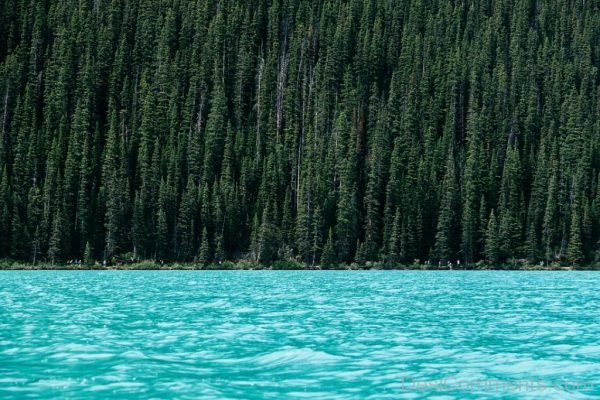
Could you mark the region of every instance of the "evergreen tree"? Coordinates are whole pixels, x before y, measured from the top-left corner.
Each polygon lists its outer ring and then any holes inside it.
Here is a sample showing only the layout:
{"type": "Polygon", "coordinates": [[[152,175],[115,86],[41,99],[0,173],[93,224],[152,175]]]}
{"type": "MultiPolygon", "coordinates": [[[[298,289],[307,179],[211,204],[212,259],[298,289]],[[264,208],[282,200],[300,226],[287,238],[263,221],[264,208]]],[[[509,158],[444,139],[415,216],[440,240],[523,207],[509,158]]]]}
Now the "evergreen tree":
{"type": "Polygon", "coordinates": [[[500,261],[500,246],[499,239],[498,235],[499,231],[497,220],[495,216],[494,210],[492,210],[490,214],[486,235],[485,250],[485,256],[486,260],[489,265],[496,266],[500,261]]]}
{"type": "Polygon", "coordinates": [[[201,242],[197,259],[200,264],[206,266],[211,262],[211,250],[208,236],[208,232],[205,226],[202,231],[201,242]]]}
{"type": "Polygon", "coordinates": [[[93,266],[95,261],[94,260],[93,252],[91,247],[90,242],[86,242],[84,253],[83,260],[84,265],[89,266],[93,266]]]}
{"type": "Polygon", "coordinates": [[[329,228],[328,238],[323,249],[320,262],[323,267],[332,267],[337,265],[334,244],[333,230],[329,228]]]}
{"type": "Polygon", "coordinates": [[[7,1],[0,10],[0,259],[62,263],[84,257],[89,248],[93,258],[191,262],[202,253],[206,262],[247,259],[263,263],[292,258],[306,264],[377,262],[387,266],[435,260],[462,261],[470,266],[484,259],[494,265],[521,259],[578,265],[595,262],[600,250],[600,138],[598,3],[515,0],[477,3],[410,0],[401,3],[361,0],[311,2],[307,0],[231,2],[137,2],[64,0],[56,2],[7,1]]]}
{"type": "Polygon", "coordinates": [[[450,151],[447,159],[445,176],[442,188],[442,200],[440,206],[439,218],[437,228],[435,253],[440,261],[451,261],[455,252],[455,242],[457,238],[456,219],[458,217],[457,210],[457,206],[458,190],[457,186],[453,152],[450,151]]]}

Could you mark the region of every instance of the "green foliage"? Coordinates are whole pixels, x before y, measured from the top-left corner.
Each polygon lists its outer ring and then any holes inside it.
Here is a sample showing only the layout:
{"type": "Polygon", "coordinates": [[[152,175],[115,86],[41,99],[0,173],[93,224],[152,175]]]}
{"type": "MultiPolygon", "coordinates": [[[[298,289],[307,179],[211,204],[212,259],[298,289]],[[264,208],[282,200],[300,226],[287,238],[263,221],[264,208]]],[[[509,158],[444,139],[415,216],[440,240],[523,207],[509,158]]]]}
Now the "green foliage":
{"type": "Polygon", "coordinates": [[[581,225],[579,219],[579,217],[576,212],[573,212],[570,226],[569,239],[567,250],[567,261],[572,265],[577,265],[584,261],[583,248],[581,232],[581,225]]]}
{"type": "Polygon", "coordinates": [[[44,265],[72,260],[154,260],[156,265],[198,260],[207,265],[243,260],[283,267],[288,263],[329,266],[356,263],[387,267],[460,260],[470,266],[526,259],[531,263],[582,265],[600,258],[600,23],[598,2],[576,2],[513,0],[492,3],[433,1],[322,0],[212,2],[207,0],[159,2],[147,0],[96,2],[65,0],[31,2],[14,0],[0,20],[0,257],[44,265]]]}
{"type": "Polygon", "coordinates": [[[208,232],[205,226],[202,232],[201,243],[198,255],[197,260],[200,264],[204,266],[208,265],[211,261],[210,251],[211,251],[208,235],[208,232]]]}
{"type": "Polygon", "coordinates": [[[320,262],[322,266],[326,268],[335,266],[337,264],[337,260],[335,252],[333,232],[330,228],[327,240],[323,249],[320,262]]]}
{"type": "Polygon", "coordinates": [[[89,266],[93,266],[95,262],[94,256],[93,253],[91,246],[89,242],[87,242],[85,247],[83,261],[84,265],[89,266]]]}
{"type": "Polygon", "coordinates": [[[500,241],[498,236],[499,232],[497,220],[495,215],[494,210],[492,210],[489,218],[485,241],[485,258],[487,262],[491,265],[497,265],[501,261],[500,256],[500,241]]]}

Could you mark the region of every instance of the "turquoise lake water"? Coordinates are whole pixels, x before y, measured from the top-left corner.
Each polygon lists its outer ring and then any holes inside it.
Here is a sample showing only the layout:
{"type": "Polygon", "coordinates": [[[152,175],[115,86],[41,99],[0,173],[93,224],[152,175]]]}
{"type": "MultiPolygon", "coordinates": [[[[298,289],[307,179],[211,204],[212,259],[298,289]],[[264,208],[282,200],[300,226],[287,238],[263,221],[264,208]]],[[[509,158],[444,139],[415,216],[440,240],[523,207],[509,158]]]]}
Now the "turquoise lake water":
{"type": "Polygon", "coordinates": [[[8,272],[0,272],[0,398],[128,398],[301,399],[496,398],[599,398],[600,388],[600,274],[592,272],[400,271],[243,271],[221,272],[196,271],[8,272]]]}

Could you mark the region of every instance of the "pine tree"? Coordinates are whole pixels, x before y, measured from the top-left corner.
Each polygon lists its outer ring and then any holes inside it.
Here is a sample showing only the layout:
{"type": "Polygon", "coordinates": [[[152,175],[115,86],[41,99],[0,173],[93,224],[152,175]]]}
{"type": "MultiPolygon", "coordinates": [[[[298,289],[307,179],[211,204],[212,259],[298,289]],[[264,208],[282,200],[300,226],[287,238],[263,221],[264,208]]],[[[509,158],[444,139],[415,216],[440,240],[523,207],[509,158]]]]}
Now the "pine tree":
{"type": "Polygon", "coordinates": [[[493,209],[490,214],[486,235],[485,250],[485,257],[488,264],[492,266],[497,266],[500,261],[500,245],[498,235],[499,230],[497,220],[493,209]]]}
{"type": "Polygon", "coordinates": [[[509,145],[503,173],[500,202],[499,231],[500,248],[503,259],[513,259],[519,255],[522,238],[521,216],[520,180],[521,172],[518,151],[514,145],[509,145]]]}
{"type": "Polygon", "coordinates": [[[482,166],[479,164],[480,160],[480,136],[482,127],[480,123],[480,119],[475,110],[472,103],[469,110],[469,122],[470,134],[467,153],[468,152],[463,179],[464,185],[462,224],[462,251],[465,263],[468,265],[474,262],[478,256],[477,248],[478,224],[479,220],[478,207],[480,199],[478,179],[478,173],[482,166]]]}
{"type": "Polygon", "coordinates": [[[157,228],[156,235],[157,239],[156,243],[157,243],[156,255],[157,259],[162,260],[167,258],[168,252],[168,231],[166,211],[161,206],[158,211],[157,220],[157,228]]]}
{"type": "Polygon", "coordinates": [[[61,204],[57,206],[57,210],[53,220],[52,229],[49,244],[48,257],[53,265],[58,262],[61,261],[64,256],[64,247],[63,243],[65,239],[64,236],[63,228],[65,224],[64,213],[64,206],[65,205],[61,204]]]}
{"type": "Polygon", "coordinates": [[[204,227],[202,231],[201,240],[198,256],[198,261],[201,265],[206,266],[211,262],[211,251],[208,234],[206,227],[204,227]]]}
{"type": "Polygon", "coordinates": [[[93,266],[95,261],[94,258],[93,251],[91,247],[89,240],[88,242],[86,242],[83,259],[84,265],[89,266],[93,266]]]}
{"type": "Polygon", "coordinates": [[[10,230],[10,217],[11,213],[10,208],[10,189],[8,183],[8,174],[6,168],[4,166],[0,180],[0,230],[3,234],[4,239],[0,241],[0,257],[7,257],[9,254],[9,245],[11,242],[9,234],[10,230]]]}
{"type": "Polygon", "coordinates": [[[399,262],[407,260],[402,260],[401,247],[402,239],[403,235],[403,231],[405,231],[404,226],[402,223],[401,214],[398,208],[394,218],[388,246],[389,252],[388,262],[391,267],[396,266],[399,262]]]}
{"type": "Polygon", "coordinates": [[[277,246],[276,236],[274,230],[273,222],[271,220],[271,213],[268,206],[263,211],[263,212],[258,234],[258,260],[261,264],[268,265],[272,263],[276,258],[277,246]]]}
{"type": "MultiPolygon", "coordinates": [[[[338,261],[343,262],[351,262],[356,249],[355,245],[357,240],[358,220],[358,203],[357,195],[358,189],[355,175],[358,161],[357,156],[356,149],[351,145],[348,151],[340,179],[339,199],[338,201],[335,234],[337,241],[336,249],[338,256],[338,261]]],[[[349,141],[356,140],[351,135],[349,141]]]]}
{"type": "Polygon", "coordinates": [[[333,267],[337,265],[336,255],[335,253],[334,242],[333,231],[330,227],[329,231],[328,238],[323,249],[320,262],[323,267],[333,267]]]}
{"type": "Polygon", "coordinates": [[[578,215],[573,211],[570,227],[570,231],[567,252],[567,259],[571,265],[575,266],[580,264],[583,260],[583,250],[581,234],[581,226],[578,215]]]}
{"type": "Polygon", "coordinates": [[[179,208],[177,227],[177,243],[179,244],[178,255],[178,259],[184,261],[188,261],[192,258],[195,246],[194,241],[195,229],[194,216],[197,211],[196,196],[196,187],[191,177],[188,181],[186,189],[183,193],[179,208]]]}
{"type": "Polygon", "coordinates": [[[301,187],[300,190],[299,203],[297,207],[297,211],[295,225],[296,229],[295,236],[295,242],[297,253],[302,261],[307,262],[310,260],[311,247],[311,227],[312,223],[311,212],[311,207],[313,207],[313,200],[311,195],[310,188],[301,187]]]}
{"type": "Polygon", "coordinates": [[[331,258],[332,245],[336,263],[375,262],[390,266],[422,260],[461,260],[470,266],[484,258],[498,265],[509,260],[588,263],[600,253],[600,141],[598,21],[595,2],[426,2],[415,0],[399,4],[369,0],[332,1],[184,2],[29,2],[19,0],[0,5],[0,257],[28,262],[80,260],[89,244],[94,256],[106,260],[129,258],[192,262],[207,240],[211,262],[247,259],[260,263],[292,258],[308,265],[331,258]]]}
{"type": "Polygon", "coordinates": [[[119,139],[118,134],[118,123],[115,110],[111,110],[110,117],[110,126],[105,147],[102,168],[102,185],[101,190],[102,194],[105,199],[105,214],[104,218],[105,238],[105,245],[104,258],[109,259],[121,251],[125,249],[125,243],[126,231],[123,227],[127,224],[126,215],[128,199],[128,188],[125,181],[125,175],[126,171],[124,157],[123,139],[119,139]]]}
{"type": "Polygon", "coordinates": [[[456,235],[457,201],[458,190],[456,182],[456,178],[453,152],[450,151],[447,159],[445,176],[442,188],[442,198],[440,206],[439,218],[437,228],[435,253],[440,261],[450,261],[456,253],[454,243],[456,239],[456,235]]]}

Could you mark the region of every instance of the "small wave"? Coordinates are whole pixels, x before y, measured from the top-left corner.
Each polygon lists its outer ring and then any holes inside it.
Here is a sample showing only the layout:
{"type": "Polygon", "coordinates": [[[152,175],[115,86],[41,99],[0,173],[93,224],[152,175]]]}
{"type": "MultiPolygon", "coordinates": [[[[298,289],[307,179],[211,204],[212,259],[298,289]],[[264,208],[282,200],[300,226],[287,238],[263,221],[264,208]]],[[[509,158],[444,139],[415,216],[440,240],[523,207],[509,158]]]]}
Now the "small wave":
{"type": "Polygon", "coordinates": [[[116,382],[112,383],[103,385],[95,385],[90,387],[89,390],[95,392],[100,391],[115,390],[117,389],[125,391],[138,391],[136,390],[145,386],[145,384],[137,382],[116,382]]]}
{"type": "Polygon", "coordinates": [[[138,360],[147,359],[146,355],[140,351],[134,350],[130,350],[123,353],[122,353],[121,357],[128,359],[134,360],[138,360]]]}
{"type": "Polygon", "coordinates": [[[231,313],[239,314],[254,313],[260,311],[256,308],[244,306],[243,306],[242,307],[238,307],[231,310],[233,312],[231,313]]]}
{"type": "Polygon", "coordinates": [[[276,351],[256,357],[254,363],[262,366],[275,367],[284,365],[303,364],[327,364],[335,363],[344,359],[344,357],[334,355],[321,351],[316,351],[309,348],[291,348],[276,351]]]}
{"type": "Polygon", "coordinates": [[[101,346],[96,345],[92,345],[72,343],[67,343],[69,344],[59,345],[55,346],[55,351],[60,352],[71,352],[75,353],[98,352],[102,350],[101,346]]]}
{"type": "Polygon", "coordinates": [[[36,382],[31,383],[31,386],[41,387],[46,388],[59,388],[63,389],[72,386],[76,384],[75,380],[69,379],[43,379],[45,380],[40,380],[36,382]]]}

